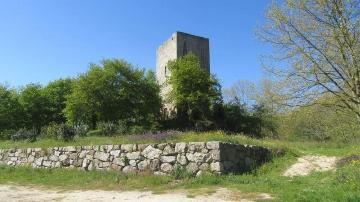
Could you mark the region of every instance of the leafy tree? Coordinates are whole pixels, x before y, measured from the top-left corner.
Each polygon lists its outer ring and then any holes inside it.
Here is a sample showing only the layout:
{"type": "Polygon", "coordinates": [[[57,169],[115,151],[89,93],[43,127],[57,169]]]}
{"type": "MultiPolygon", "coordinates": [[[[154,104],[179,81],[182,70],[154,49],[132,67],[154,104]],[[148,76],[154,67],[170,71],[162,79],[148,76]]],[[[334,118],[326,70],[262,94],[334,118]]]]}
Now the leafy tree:
{"type": "Polygon", "coordinates": [[[63,112],[63,109],[64,111],[66,105],[65,100],[66,102],[66,96],[67,96],[71,93],[72,81],[71,79],[57,79],[59,80],[52,81],[45,86],[42,91],[43,91],[44,96],[46,96],[49,100],[49,117],[47,117],[48,121],[51,122],[60,123],[64,123],[66,122],[66,118],[63,112]]]}
{"type": "Polygon", "coordinates": [[[288,104],[294,106],[301,106],[311,104],[320,97],[325,94],[330,93],[340,101],[331,105],[349,109],[360,121],[360,42],[359,38],[360,34],[360,0],[287,0],[280,4],[274,3],[270,8],[268,12],[268,22],[260,33],[261,38],[275,46],[279,51],[279,55],[272,55],[276,60],[280,60],[282,65],[278,68],[271,68],[271,72],[276,76],[280,78],[287,83],[283,96],[288,99],[288,104]]]}
{"type": "Polygon", "coordinates": [[[285,109],[281,104],[281,99],[278,95],[277,91],[277,83],[267,79],[262,79],[259,83],[255,84],[248,81],[238,81],[229,88],[224,90],[224,94],[226,95],[228,101],[224,106],[224,112],[225,116],[224,121],[224,129],[234,132],[242,132],[257,137],[262,137],[267,136],[273,137],[277,135],[276,113],[285,109]]]}
{"type": "Polygon", "coordinates": [[[30,129],[35,129],[35,131],[38,135],[40,133],[41,127],[49,123],[50,105],[50,101],[47,96],[43,94],[43,88],[38,84],[29,84],[20,90],[19,98],[19,102],[24,111],[25,126],[30,129]]]}
{"type": "Polygon", "coordinates": [[[3,85],[0,85],[0,131],[2,131],[8,129],[16,129],[22,127],[23,123],[22,120],[23,116],[23,112],[21,107],[19,103],[17,91],[13,89],[9,89],[9,88],[3,85]]]}
{"type": "Polygon", "coordinates": [[[113,59],[115,60],[103,60],[100,65],[95,64],[91,64],[89,69],[86,73],[82,74],[74,81],[72,93],[67,98],[65,112],[66,116],[71,123],[75,124],[84,123],[89,124],[93,129],[99,121],[109,122],[115,122],[119,120],[125,120],[130,124],[141,124],[149,126],[151,121],[157,118],[161,107],[161,100],[158,93],[159,89],[154,79],[153,73],[148,73],[145,77],[145,71],[136,68],[122,60],[113,59]]]}
{"type": "MultiPolygon", "coordinates": [[[[358,141],[360,136],[360,127],[355,116],[351,116],[351,110],[341,110],[335,107],[330,108],[323,105],[312,105],[307,107],[301,107],[290,111],[279,113],[277,116],[278,133],[284,137],[290,139],[307,139],[321,141],[352,142],[358,141]]],[[[334,102],[338,102],[335,96],[325,95],[315,102],[319,103],[324,102],[329,103],[334,102]]]]}
{"type": "Polygon", "coordinates": [[[169,62],[168,66],[171,73],[167,82],[171,87],[172,89],[169,94],[169,100],[176,107],[177,115],[177,119],[186,127],[193,127],[203,125],[209,125],[211,121],[210,119],[212,111],[210,110],[216,105],[222,103],[222,100],[220,86],[216,78],[208,74],[205,70],[201,68],[199,60],[196,56],[191,53],[179,59],[169,62]]]}

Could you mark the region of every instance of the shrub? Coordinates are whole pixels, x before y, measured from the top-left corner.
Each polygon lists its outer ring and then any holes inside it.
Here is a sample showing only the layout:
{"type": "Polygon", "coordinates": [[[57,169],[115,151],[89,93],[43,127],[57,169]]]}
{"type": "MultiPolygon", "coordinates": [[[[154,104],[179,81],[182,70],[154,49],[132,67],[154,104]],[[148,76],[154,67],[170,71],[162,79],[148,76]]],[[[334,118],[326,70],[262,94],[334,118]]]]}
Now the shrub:
{"type": "Polygon", "coordinates": [[[121,135],[125,135],[129,133],[129,129],[128,122],[127,120],[119,120],[117,124],[117,130],[116,132],[121,135]]]}
{"type": "Polygon", "coordinates": [[[355,190],[360,190],[360,160],[358,159],[354,159],[352,160],[346,164],[342,165],[337,171],[337,178],[340,183],[344,183],[349,185],[349,186],[355,190]]]}
{"type": "Polygon", "coordinates": [[[9,130],[4,130],[0,132],[0,140],[7,140],[11,139],[11,136],[15,133],[17,132],[15,130],[7,129],[9,130]]]}
{"type": "Polygon", "coordinates": [[[142,134],[146,132],[146,129],[144,127],[136,125],[132,126],[129,128],[129,129],[128,133],[131,134],[142,134]]]}
{"type": "Polygon", "coordinates": [[[55,138],[55,139],[57,138],[57,134],[60,128],[60,125],[55,123],[50,123],[50,124],[41,128],[41,130],[40,137],[45,138],[55,138]]]}
{"type": "Polygon", "coordinates": [[[74,136],[75,136],[75,132],[74,128],[71,127],[65,124],[61,124],[57,132],[57,139],[63,140],[67,142],[73,140],[74,136]]]}
{"type": "Polygon", "coordinates": [[[32,142],[36,141],[37,135],[36,130],[32,129],[33,130],[28,130],[24,128],[23,128],[21,129],[20,129],[15,133],[12,135],[11,136],[11,140],[15,141],[26,140],[30,142],[32,142]]]}
{"type": "Polygon", "coordinates": [[[116,123],[111,122],[99,122],[97,125],[97,129],[99,129],[101,131],[102,135],[109,136],[110,136],[116,133],[118,128],[116,123]]]}
{"type": "Polygon", "coordinates": [[[82,124],[78,124],[80,125],[76,125],[74,128],[75,132],[75,135],[82,137],[86,136],[89,131],[89,129],[88,125],[82,124]]]}

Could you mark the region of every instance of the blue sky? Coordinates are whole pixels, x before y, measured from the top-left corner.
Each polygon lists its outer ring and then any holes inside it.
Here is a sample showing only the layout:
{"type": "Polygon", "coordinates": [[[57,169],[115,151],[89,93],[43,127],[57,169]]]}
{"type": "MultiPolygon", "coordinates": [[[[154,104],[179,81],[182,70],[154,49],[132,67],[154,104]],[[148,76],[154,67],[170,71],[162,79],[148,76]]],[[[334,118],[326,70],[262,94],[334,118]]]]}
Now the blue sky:
{"type": "Polygon", "coordinates": [[[96,63],[105,58],[122,58],[139,67],[155,70],[156,48],[175,31],[181,31],[210,38],[211,64],[211,72],[217,75],[223,86],[227,87],[238,80],[244,80],[257,81],[262,76],[260,56],[270,52],[271,48],[257,39],[254,33],[255,28],[264,22],[266,9],[272,1],[268,0],[245,1],[235,0],[112,0],[63,0],[59,1],[39,0],[30,1],[24,0],[0,0],[0,83],[6,83],[12,86],[20,86],[32,82],[44,84],[52,80],[62,77],[71,77],[86,71],[90,63],[96,63]]]}

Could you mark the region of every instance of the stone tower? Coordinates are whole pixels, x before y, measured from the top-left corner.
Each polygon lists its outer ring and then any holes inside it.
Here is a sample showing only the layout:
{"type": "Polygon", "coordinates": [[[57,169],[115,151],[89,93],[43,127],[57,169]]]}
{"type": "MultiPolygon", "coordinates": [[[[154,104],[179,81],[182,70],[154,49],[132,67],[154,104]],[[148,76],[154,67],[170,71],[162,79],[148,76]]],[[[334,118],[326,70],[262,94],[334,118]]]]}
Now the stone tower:
{"type": "Polygon", "coordinates": [[[210,64],[209,43],[209,39],[202,37],[189,34],[181,32],[176,32],[171,35],[171,37],[158,47],[156,54],[156,75],[158,83],[162,86],[161,95],[165,101],[165,111],[172,111],[173,107],[170,103],[166,103],[166,94],[171,90],[171,86],[165,86],[164,84],[167,78],[170,74],[167,65],[170,60],[173,60],[183,56],[191,52],[199,58],[201,66],[205,70],[210,73],[210,64]]]}

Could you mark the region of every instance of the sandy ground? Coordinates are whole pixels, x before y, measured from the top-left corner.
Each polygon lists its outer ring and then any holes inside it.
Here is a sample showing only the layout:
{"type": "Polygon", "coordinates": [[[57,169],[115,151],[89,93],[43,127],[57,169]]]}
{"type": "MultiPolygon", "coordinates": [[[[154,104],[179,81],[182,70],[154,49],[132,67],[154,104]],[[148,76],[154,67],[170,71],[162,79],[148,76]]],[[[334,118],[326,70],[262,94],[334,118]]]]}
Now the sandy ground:
{"type": "Polygon", "coordinates": [[[215,193],[197,196],[195,197],[189,197],[189,193],[182,191],[160,194],[154,194],[150,192],[130,191],[105,191],[101,190],[75,191],[50,190],[41,188],[29,187],[14,185],[0,185],[0,201],[13,202],[38,202],[59,201],[66,202],[70,201],[83,202],[95,202],[128,201],[135,201],[140,202],[144,201],[151,202],[161,202],[165,201],[176,202],[184,202],[203,201],[207,202],[236,201],[241,201],[246,202],[261,199],[271,199],[270,195],[263,193],[250,193],[242,194],[238,192],[233,192],[227,189],[221,188],[217,189],[215,193]]]}
{"type": "Polygon", "coordinates": [[[305,176],[310,174],[311,172],[316,171],[326,171],[335,169],[336,165],[337,157],[321,156],[305,156],[298,158],[297,162],[290,167],[286,171],[283,175],[286,176],[290,177],[297,176],[305,176]]]}

